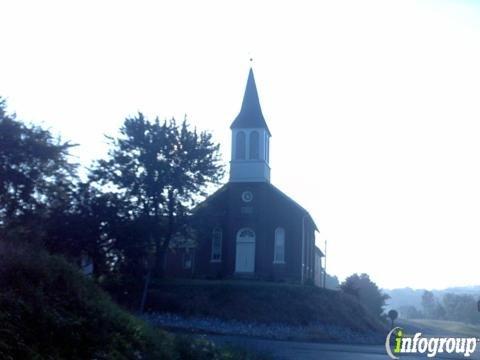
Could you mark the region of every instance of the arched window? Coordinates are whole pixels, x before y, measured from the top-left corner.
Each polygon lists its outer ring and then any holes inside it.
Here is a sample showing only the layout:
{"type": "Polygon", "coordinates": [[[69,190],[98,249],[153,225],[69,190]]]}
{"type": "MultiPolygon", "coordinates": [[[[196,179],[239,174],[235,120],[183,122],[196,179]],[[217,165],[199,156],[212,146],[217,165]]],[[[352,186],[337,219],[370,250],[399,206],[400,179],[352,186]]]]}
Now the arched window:
{"type": "Polygon", "coordinates": [[[221,261],[222,249],[222,238],[223,236],[221,228],[217,227],[213,229],[212,234],[212,240],[211,261],[214,262],[219,262],[221,261]]]}
{"type": "Polygon", "coordinates": [[[246,158],[246,141],[245,132],[241,131],[237,133],[236,138],[236,147],[235,152],[236,150],[236,154],[235,156],[237,160],[245,160],[246,158]]]}
{"type": "Polygon", "coordinates": [[[285,229],[280,227],[275,230],[274,249],[274,263],[284,263],[285,261],[285,229]]]}
{"type": "Polygon", "coordinates": [[[259,134],[257,131],[253,131],[250,133],[249,146],[249,153],[250,159],[259,159],[259,134]]]}
{"type": "Polygon", "coordinates": [[[237,234],[237,242],[247,243],[254,242],[255,242],[255,233],[252,229],[246,228],[242,228],[244,229],[239,230],[237,234]]]}

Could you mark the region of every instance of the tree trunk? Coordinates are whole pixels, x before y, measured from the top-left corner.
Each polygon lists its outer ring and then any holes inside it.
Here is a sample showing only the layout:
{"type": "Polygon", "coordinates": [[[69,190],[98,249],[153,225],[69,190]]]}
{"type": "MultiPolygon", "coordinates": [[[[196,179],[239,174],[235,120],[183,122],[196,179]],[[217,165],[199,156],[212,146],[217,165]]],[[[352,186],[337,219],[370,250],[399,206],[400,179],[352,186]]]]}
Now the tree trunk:
{"type": "Polygon", "coordinates": [[[166,270],[166,265],[167,255],[170,243],[174,233],[175,221],[175,216],[174,211],[175,203],[173,191],[169,189],[168,196],[168,221],[167,228],[164,239],[162,244],[159,238],[157,241],[156,266],[156,275],[161,278],[165,276],[166,270]]]}
{"type": "Polygon", "coordinates": [[[156,277],[162,278],[165,276],[166,270],[166,265],[167,249],[165,249],[163,245],[164,244],[160,245],[157,251],[155,265],[155,273],[156,277]]]}
{"type": "Polygon", "coordinates": [[[140,307],[140,314],[143,314],[147,297],[147,295],[149,290],[151,275],[152,270],[149,268],[146,275],[145,280],[140,307]]]}

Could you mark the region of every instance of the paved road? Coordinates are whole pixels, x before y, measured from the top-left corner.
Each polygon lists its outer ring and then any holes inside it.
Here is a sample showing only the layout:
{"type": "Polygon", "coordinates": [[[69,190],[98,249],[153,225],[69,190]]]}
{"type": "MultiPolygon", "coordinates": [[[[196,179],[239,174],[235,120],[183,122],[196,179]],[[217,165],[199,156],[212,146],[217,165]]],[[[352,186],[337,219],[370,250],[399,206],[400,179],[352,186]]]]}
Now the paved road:
{"type": "MultiPolygon", "coordinates": [[[[369,359],[374,360],[382,360],[389,359],[383,346],[336,344],[314,343],[283,341],[269,340],[236,336],[230,336],[210,335],[209,338],[218,344],[233,344],[257,351],[265,352],[272,354],[275,359],[284,360],[288,359],[303,360],[365,360],[369,359]]],[[[435,357],[438,359],[480,359],[480,353],[478,349],[470,358],[465,358],[463,355],[449,354],[435,357]]],[[[426,355],[420,356],[409,356],[401,355],[399,359],[412,360],[428,359],[426,355]]]]}

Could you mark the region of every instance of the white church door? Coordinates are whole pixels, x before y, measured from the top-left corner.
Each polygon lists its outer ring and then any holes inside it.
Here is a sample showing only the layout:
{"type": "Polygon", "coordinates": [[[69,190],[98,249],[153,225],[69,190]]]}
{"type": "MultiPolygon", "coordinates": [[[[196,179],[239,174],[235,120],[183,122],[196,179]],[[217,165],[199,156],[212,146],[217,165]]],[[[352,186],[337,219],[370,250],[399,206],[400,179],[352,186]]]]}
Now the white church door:
{"type": "Polygon", "coordinates": [[[236,252],[235,273],[253,273],[255,265],[255,233],[252,229],[245,228],[238,231],[236,241],[236,252]]]}

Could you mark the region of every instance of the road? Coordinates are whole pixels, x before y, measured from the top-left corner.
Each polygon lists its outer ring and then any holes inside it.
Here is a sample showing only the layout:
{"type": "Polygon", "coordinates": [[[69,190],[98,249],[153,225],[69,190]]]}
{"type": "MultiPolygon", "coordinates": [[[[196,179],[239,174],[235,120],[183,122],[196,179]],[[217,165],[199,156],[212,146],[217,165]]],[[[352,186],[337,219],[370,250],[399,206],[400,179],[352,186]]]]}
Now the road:
{"type": "MultiPolygon", "coordinates": [[[[234,336],[208,335],[208,338],[218,344],[232,344],[256,351],[270,353],[275,359],[284,360],[288,359],[303,360],[371,360],[382,360],[389,359],[383,346],[358,345],[317,343],[270,340],[246,337],[234,336]]],[[[434,357],[439,359],[480,359],[480,352],[478,350],[468,358],[466,358],[461,354],[444,354],[434,357]]],[[[428,359],[426,355],[410,356],[400,355],[400,359],[411,360],[423,360],[428,359]]]]}

